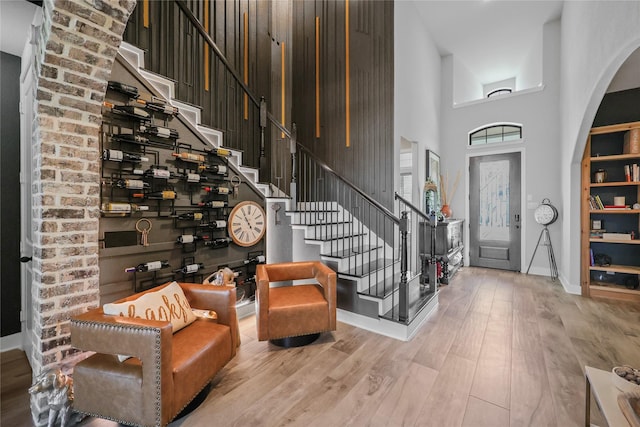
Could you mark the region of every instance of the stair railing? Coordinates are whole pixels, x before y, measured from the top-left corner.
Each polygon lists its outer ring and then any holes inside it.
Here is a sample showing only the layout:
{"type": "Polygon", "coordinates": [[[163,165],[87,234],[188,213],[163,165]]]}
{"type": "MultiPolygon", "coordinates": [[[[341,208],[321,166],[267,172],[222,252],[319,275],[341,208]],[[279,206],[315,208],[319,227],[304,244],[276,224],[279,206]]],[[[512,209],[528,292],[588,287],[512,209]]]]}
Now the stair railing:
{"type": "MultiPolygon", "coordinates": [[[[327,242],[324,246],[327,255],[335,256],[341,259],[346,271],[344,275],[357,283],[357,293],[374,298],[385,298],[391,302],[381,315],[396,321],[408,323],[412,318],[410,307],[415,301],[415,294],[408,291],[408,283],[418,272],[417,255],[410,253],[418,247],[408,243],[408,230],[414,225],[409,221],[400,219],[391,211],[332,169],[298,141],[295,123],[291,131],[279,122],[268,110],[264,97],[259,99],[246,84],[190,9],[184,0],[173,0],[177,5],[249,98],[254,106],[259,108],[261,141],[260,152],[261,161],[265,158],[264,133],[269,121],[289,142],[290,163],[281,165],[281,176],[275,179],[283,179],[287,174],[291,177],[288,187],[280,182],[272,185],[291,197],[298,212],[298,224],[313,225],[310,238],[327,242]],[[405,289],[399,293],[399,284],[405,289]]],[[[406,218],[427,217],[414,207],[410,208],[419,215],[412,215],[405,212],[406,218]]]]}

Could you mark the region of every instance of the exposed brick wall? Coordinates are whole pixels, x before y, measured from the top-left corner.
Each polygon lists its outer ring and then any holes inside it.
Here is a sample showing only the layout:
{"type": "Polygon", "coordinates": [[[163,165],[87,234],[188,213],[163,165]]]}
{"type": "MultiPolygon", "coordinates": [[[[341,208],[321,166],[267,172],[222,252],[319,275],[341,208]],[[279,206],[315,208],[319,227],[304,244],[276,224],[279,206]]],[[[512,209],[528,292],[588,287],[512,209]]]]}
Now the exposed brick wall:
{"type": "Polygon", "coordinates": [[[99,227],[100,157],[98,139],[101,117],[101,107],[112,66],[129,16],[136,4],[135,0],[45,0],[43,7],[44,19],[36,45],[34,100],[32,201],[33,239],[33,272],[32,295],[34,316],[31,359],[34,375],[47,367],[60,364],[73,358],[74,352],[70,345],[69,318],[99,304],[98,234],[99,227]]]}

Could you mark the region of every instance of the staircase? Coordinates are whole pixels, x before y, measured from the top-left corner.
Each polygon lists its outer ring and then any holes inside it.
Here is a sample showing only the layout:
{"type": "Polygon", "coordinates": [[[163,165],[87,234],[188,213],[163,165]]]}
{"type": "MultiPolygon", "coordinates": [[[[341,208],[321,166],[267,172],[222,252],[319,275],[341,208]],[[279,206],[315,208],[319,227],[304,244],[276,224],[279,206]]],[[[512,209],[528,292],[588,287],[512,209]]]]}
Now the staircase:
{"type": "Polygon", "coordinates": [[[229,160],[231,165],[242,178],[246,182],[265,196],[284,195],[275,185],[259,182],[259,172],[257,168],[247,166],[242,163],[243,152],[223,146],[223,134],[220,130],[201,124],[201,108],[178,100],[174,98],[175,91],[173,81],[165,77],[144,69],[144,51],[130,44],[123,42],[119,49],[119,59],[125,61],[130,71],[150,86],[154,92],[154,96],[164,99],[171,105],[179,109],[179,119],[193,131],[202,141],[206,141],[213,147],[223,147],[228,149],[231,153],[229,160]]]}

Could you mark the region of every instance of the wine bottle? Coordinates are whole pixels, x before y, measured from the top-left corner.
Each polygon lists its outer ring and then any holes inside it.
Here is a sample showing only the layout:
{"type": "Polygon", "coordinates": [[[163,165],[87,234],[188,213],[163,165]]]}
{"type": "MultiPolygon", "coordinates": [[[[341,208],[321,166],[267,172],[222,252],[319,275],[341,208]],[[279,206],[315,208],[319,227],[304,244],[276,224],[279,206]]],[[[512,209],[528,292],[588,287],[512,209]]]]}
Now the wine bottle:
{"type": "MultiPolygon", "coordinates": [[[[123,114],[144,120],[148,120],[151,116],[145,109],[135,106],[123,105],[115,105],[111,104],[111,108],[112,112],[123,114]]],[[[108,107],[107,103],[104,104],[108,107]]]]}
{"type": "Polygon", "coordinates": [[[149,206],[140,205],[128,203],[109,202],[111,203],[103,203],[101,207],[101,211],[105,214],[115,214],[124,216],[124,215],[140,211],[149,211],[149,206]]]}
{"type": "Polygon", "coordinates": [[[203,187],[203,190],[207,192],[212,194],[227,195],[229,194],[230,190],[228,187],[218,186],[206,186],[208,187],[203,187]]]}
{"type": "Polygon", "coordinates": [[[208,153],[221,157],[228,157],[231,155],[231,151],[228,149],[220,147],[216,147],[218,148],[213,148],[210,150],[208,150],[208,153]]]}
{"type": "Polygon", "coordinates": [[[264,263],[266,259],[264,255],[258,255],[243,261],[245,265],[247,264],[256,263],[256,264],[260,263],[264,263]]]}
{"type": "Polygon", "coordinates": [[[205,234],[206,235],[182,235],[177,238],[177,242],[181,244],[186,244],[193,243],[197,241],[205,241],[210,239],[210,236],[205,234]]]}
{"type": "Polygon", "coordinates": [[[198,206],[202,207],[213,208],[221,208],[226,207],[228,206],[228,202],[224,201],[209,201],[207,202],[200,202],[199,201],[198,206]]]}
{"type": "Polygon", "coordinates": [[[138,99],[137,102],[141,104],[146,108],[152,111],[156,112],[160,112],[168,115],[175,116],[179,114],[178,108],[162,102],[148,101],[138,99]]]}
{"type": "Polygon", "coordinates": [[[202,172],[207,172],[215,174],[224,175],[226,174],[228,169],[226,165],[200,165],[199,168],[202,172]]]}
{"type": "Polygon", "coordinates": [[[108,81],[107,88],[111,90],[119,92],[123,94],[127,95],[132,98],[138,98],[139,95],[137,87],[123,83],[115,81],[108,81]]]}
{"type": "Polygon", "coordinates": [[[177,194],[175,191],[171,190],[165,190],[161,191],[152,192],[145,194],[145,198],[148,199],[167,200],[171,200],[176,199],[177,194]]]}
{"type": "Polygon", "coordinates": [[[152,166],[151,168],[144,172],[144,176],[147,177],[159,179],[168,179],[172,177],[172,173],[167,169],[165,169],[161,167],[156,167],[152,166]]]}
{"type": "Polygon", "coordinates": [[[204,264],[202,263],[194,263],[186,265],[185,266],[179,269],[174,270],[174,273],[191,274],[198,272],[199,270],[204,268],[204,264]]]}
{"type": "Polygon", "coordinates": [[[124,270],[126,273],[133,272],[145,272],[158,270],[164,268],[171,267],[166,259],[162,261],[154,261],[140,264],[134,267],[129,267],[124,270]]]}
{"type": "Polygon", "coordinates": [[[179,179],[190,183],[193,183],[206,182],[208,177],[197,174],[191,173],[188,173],[179,175],[178,176],[179,179]]]}
{"type": "Polygon", "coordinates": [[[142,156],[138,154],[125,152],[119,150],[109,149],[103,149],[103,160],[106,160],[116,162],[121,162],[125,161],[134,162],[148,162],[149,158],[142,156]]]}
{"type": "Polygon", "coordinates": [[[207,246],[213,249],[225,247],[228,247],[231,242],[232,242],[232,239],[227,237],[228,238],[218,238],[210,240],[204,242],[205,246],[207,246]]]}
{"type": "Polygon", "coordinates": [[[151,186],[149,184],[141,180],[129,179],[118,179],[110,182],[111,186],[119,188],[128,189],[134,189],[136,190],[149,188],[151,186]]]}
{"type": "Polygon", "coordinates": [[[179,153],[174,152],[171,156],[176,157],[184,161],[191,162],[202,163],[206,160],[204,156],[200,154],[196,154],[187,152],[183,152],[179,153]]]}
{"type": "Polygon", "coordinates": [[[163,138],[179,138],[179,134],[177,130],[171,128],[163,127],[155,125],[140,125],[139,132],[163,138]]]}
{"type": "Polygon", "coordinates": [[[203,219],[203,213],[201,212],[190,212],[186,213],[178,214],[177,218],[178,220],[187,221],[199,221],[203,219]]]}
{"type": "Polygon", "coordinates": [[[149,143],[149,139],[138,135],[133,135],[129,134],[125,135],[119,134],[117,135],[110,135],[111,141],[121,143],[134,144],[145,145],[149,143]]]}
{"type": "Polygon", "coordinates": [[[227,227],[227,221],[223,220],[216,220],[208,224],[209,228],[214,229],[223,229],[227,227]]]}

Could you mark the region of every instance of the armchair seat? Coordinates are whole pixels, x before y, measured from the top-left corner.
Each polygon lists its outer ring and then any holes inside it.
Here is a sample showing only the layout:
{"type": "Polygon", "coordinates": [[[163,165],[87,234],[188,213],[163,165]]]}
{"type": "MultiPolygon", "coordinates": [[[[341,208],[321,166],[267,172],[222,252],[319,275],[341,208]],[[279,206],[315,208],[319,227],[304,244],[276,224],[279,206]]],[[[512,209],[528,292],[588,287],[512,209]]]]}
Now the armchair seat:
{"type": "Polygon", "coordinates": [[[323,332],[336,330],[336,273],[325,265],[317,261],[305,261],[274,264],[262,264],[257,266],[256,275],[257,288],[256,297],[256,318],[258,337],[260,341],[269,340],[277,345],[292,346],[302,345],[310,342],[323,332]],[[291,338],[303,336],[310,338],[297,340],[291,338]]]}

